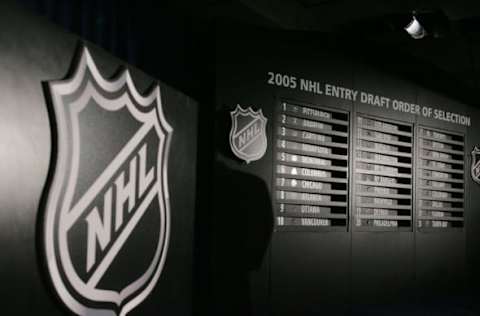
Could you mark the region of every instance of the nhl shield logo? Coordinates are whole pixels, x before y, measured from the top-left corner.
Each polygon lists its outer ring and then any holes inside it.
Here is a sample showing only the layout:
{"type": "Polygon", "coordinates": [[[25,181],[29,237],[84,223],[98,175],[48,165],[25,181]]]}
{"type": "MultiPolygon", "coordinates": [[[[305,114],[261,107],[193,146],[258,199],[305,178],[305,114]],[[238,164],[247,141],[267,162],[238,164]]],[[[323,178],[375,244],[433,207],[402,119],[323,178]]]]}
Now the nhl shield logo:
{"type": "Polygon", "coordinates": [[[232,127],[230,133],[230,145],[233,152],[237,157],[249,163],[261,159],[265,153],[267,148],[266,126],[267,120],[263,114],[261,109],[256,112],[250,107],[246,109],[244,109],[238,104],[234,111],[230,112],[232,123],[232,127]]]}
{"type": "Polygon", "coordinates": [[[475,146],[471,153],[471,174],[472,178],[476,183],[480,184],[480,149],[476,146],[475,146]]]}
{"type": "Polygon", "coordinates": [[[79,315],[125,315],[143,301],[155,287],[165,263],[170,233],[170,217],[167,172],[167,166],[172,129],[165,119],[162,108],[159,85],[155,86],[148,95],[142,96],[137,90],[127,69],[111,81],[102,77],[87,48],[83,48],[78,65],[72,77],[68,80],[49,82],[48,89],[53,106],[56,129],[56,156],[53,178],[48,192],[43,232],[45,257],[50,278],[59,297],[72,312],[79,315]]]}

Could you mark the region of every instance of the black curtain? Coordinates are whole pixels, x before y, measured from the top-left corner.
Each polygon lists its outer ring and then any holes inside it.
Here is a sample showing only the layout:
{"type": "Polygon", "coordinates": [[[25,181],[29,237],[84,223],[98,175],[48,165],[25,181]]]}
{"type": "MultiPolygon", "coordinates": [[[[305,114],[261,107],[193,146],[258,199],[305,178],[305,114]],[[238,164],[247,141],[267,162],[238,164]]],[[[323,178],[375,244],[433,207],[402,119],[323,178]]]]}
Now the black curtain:
{"type": "Polygon", "coordinates": [[[91,0],[74,0],[70,1],[62,0],[17,0],[17,1],[36,13],[44,16],[53,22],[66,29],[95,44],[104,48],[113,54],[133,64],[136,64],[136,54],[137,46],[135,43],[132,28],[133,7],[126,1],[104,0],[99,1],[91,0]]]}
{"type": "Polygon", "coordinates": [[[114,55],[141,69],[150,75],[163,81],[197,100],[204,100],[208,97],[205,78],[208,72],[212,69],[209,65],[210,61],[209,46],[206,39],[207,22],[200,3],[196,7],[191,5],[173,4],[168,1],[142,0],[15,0],[31,11],[46,17],[51,21],[63,28],[105,49],[114,55]]]}

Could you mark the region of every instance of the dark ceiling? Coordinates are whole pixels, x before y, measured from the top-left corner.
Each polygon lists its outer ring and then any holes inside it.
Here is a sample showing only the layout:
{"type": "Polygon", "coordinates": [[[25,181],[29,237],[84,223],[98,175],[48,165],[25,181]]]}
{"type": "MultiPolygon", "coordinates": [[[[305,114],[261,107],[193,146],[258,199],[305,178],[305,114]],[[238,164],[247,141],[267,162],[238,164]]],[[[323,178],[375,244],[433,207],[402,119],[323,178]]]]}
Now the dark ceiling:
{"type": "Polygon", "coordinates": [[[223,1],[210,1],[207,6],[209,15],[216,18],[226,18],[247,23],[288,30],[307,30],[342,34],[343,37],[365,38],[371,42],[390,47],[396,50],[413,56],[449,74],[453,77],[463,81],[472,88],[480,87],[478,69],[480,61],[480,1],[447,1],[443,0],[435,1],[423,1],[401,0],[391,1],[369,0],[362,1],[354,0],[245,0],[223,1]],[[414,10],[421,12],[439,12],[446,20],[447,28],[442,28],[440,33],[436,37],[432,34],[421,40],[413,40],[403,29],[410,20],[411,14],[414,10]]]}
{"type": "MultiPolygon", "coordinates": [[[[173,1],[160,0],[11,0],[22,4],[73,32],[103,47],[118,56],[194,96],[202,94],[196,83],[203,75],[205,69],[198,70],[196,77],[191,75],[192,71],[208,54],[199,57],[199,45],[205,46],[204,34],[197,37],[199,27],[207,30],[205,21],[220,20],[283,30],[323,32],[339,36],[343,40],[354,39],[358,42],[366,39],[365,44],[380,49],[387,49],[401,55],[411,56],[421,64],[438,70],[462,85],[474,91],[480,87],[480,1],[412,0],[392,0],[388,1],[372,0],[180,0],[173,1]],[[421,12],[435,12],[442,16],[445,22],[437,36],[430,35],[420,40],[414,40],[402,29],[411,19],[411,12],[415,10],[421,12]],[[166,49],[153,39],[160,35],[177,49],[166,49]],[[161,64],[157,61],[159,53],[178,63],[161,64]]],[[[384,62],[390,61],[386,55],[384,62]]]]}

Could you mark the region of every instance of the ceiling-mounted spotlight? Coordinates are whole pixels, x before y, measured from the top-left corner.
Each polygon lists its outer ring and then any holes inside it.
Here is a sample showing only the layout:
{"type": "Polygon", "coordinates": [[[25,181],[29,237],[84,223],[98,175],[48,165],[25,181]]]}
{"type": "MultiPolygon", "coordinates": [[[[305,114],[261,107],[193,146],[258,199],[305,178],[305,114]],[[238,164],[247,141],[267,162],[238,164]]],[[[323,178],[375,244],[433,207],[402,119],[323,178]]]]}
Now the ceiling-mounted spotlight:
{"type": "Polygon", "coordinates": [[[420,23],[415,16],[414,14],[412,20],[405,28],[404,28],[411,37],[415,39],[420,39],[424,38],[427,34],[427,32],[424,27],[420,23]]]}
{"type": "Polygon", "coordinates": [[[449,33],[451,28],[451,24],[449,19],[442,10],[437,9],[433,10],[429,10],[413,11],[412,18],[411,22],[404,28],[412,38],[417,39],[421,39],[427,36],[434,38],[440,38],[445,36],[449,33]]]}

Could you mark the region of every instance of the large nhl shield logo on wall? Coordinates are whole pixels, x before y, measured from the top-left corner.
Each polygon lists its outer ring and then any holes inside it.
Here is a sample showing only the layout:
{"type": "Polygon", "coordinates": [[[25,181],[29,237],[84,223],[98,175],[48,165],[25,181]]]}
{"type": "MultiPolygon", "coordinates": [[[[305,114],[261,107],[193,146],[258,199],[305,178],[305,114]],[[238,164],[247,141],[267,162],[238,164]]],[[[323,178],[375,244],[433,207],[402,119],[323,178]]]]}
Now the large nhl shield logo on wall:
{"type": "Polygon", "coordinates": [[[44,248],[49,274],[57,294],[70,310],[79,315],[125,315],[143,301],[154,288],[159,278],[165,262],[169,240],[170,220],[167,167],[172,129],[164,118],[158,84],[144,97],[137,90],[127,69],[111,81],[104,79],[97,68],[87,48],[83,48],[77,68],[70,79],[48,83],[48,88],[53,106],[56,125],[56,160],[53,178],[48,194],[44,219],[44,248]]]}
{"type": "Polygon", "coordinates": [[[471,153],[471,174],[472,178],[476,183],[480,184],[480,149],[476,146],[475,146],[471,153]]]}
{"type": "Polygon", "coordinates": [[[265,154],[267,147],[266,127],[267,121],[261,109],[255,112],[251,107],[244,109],[238,104],[234,111],[230,112],[232,123],[230,134],[230,146],[234,154],[239,158],[246,161],[248,163],[258,160],[265,154]]]}

